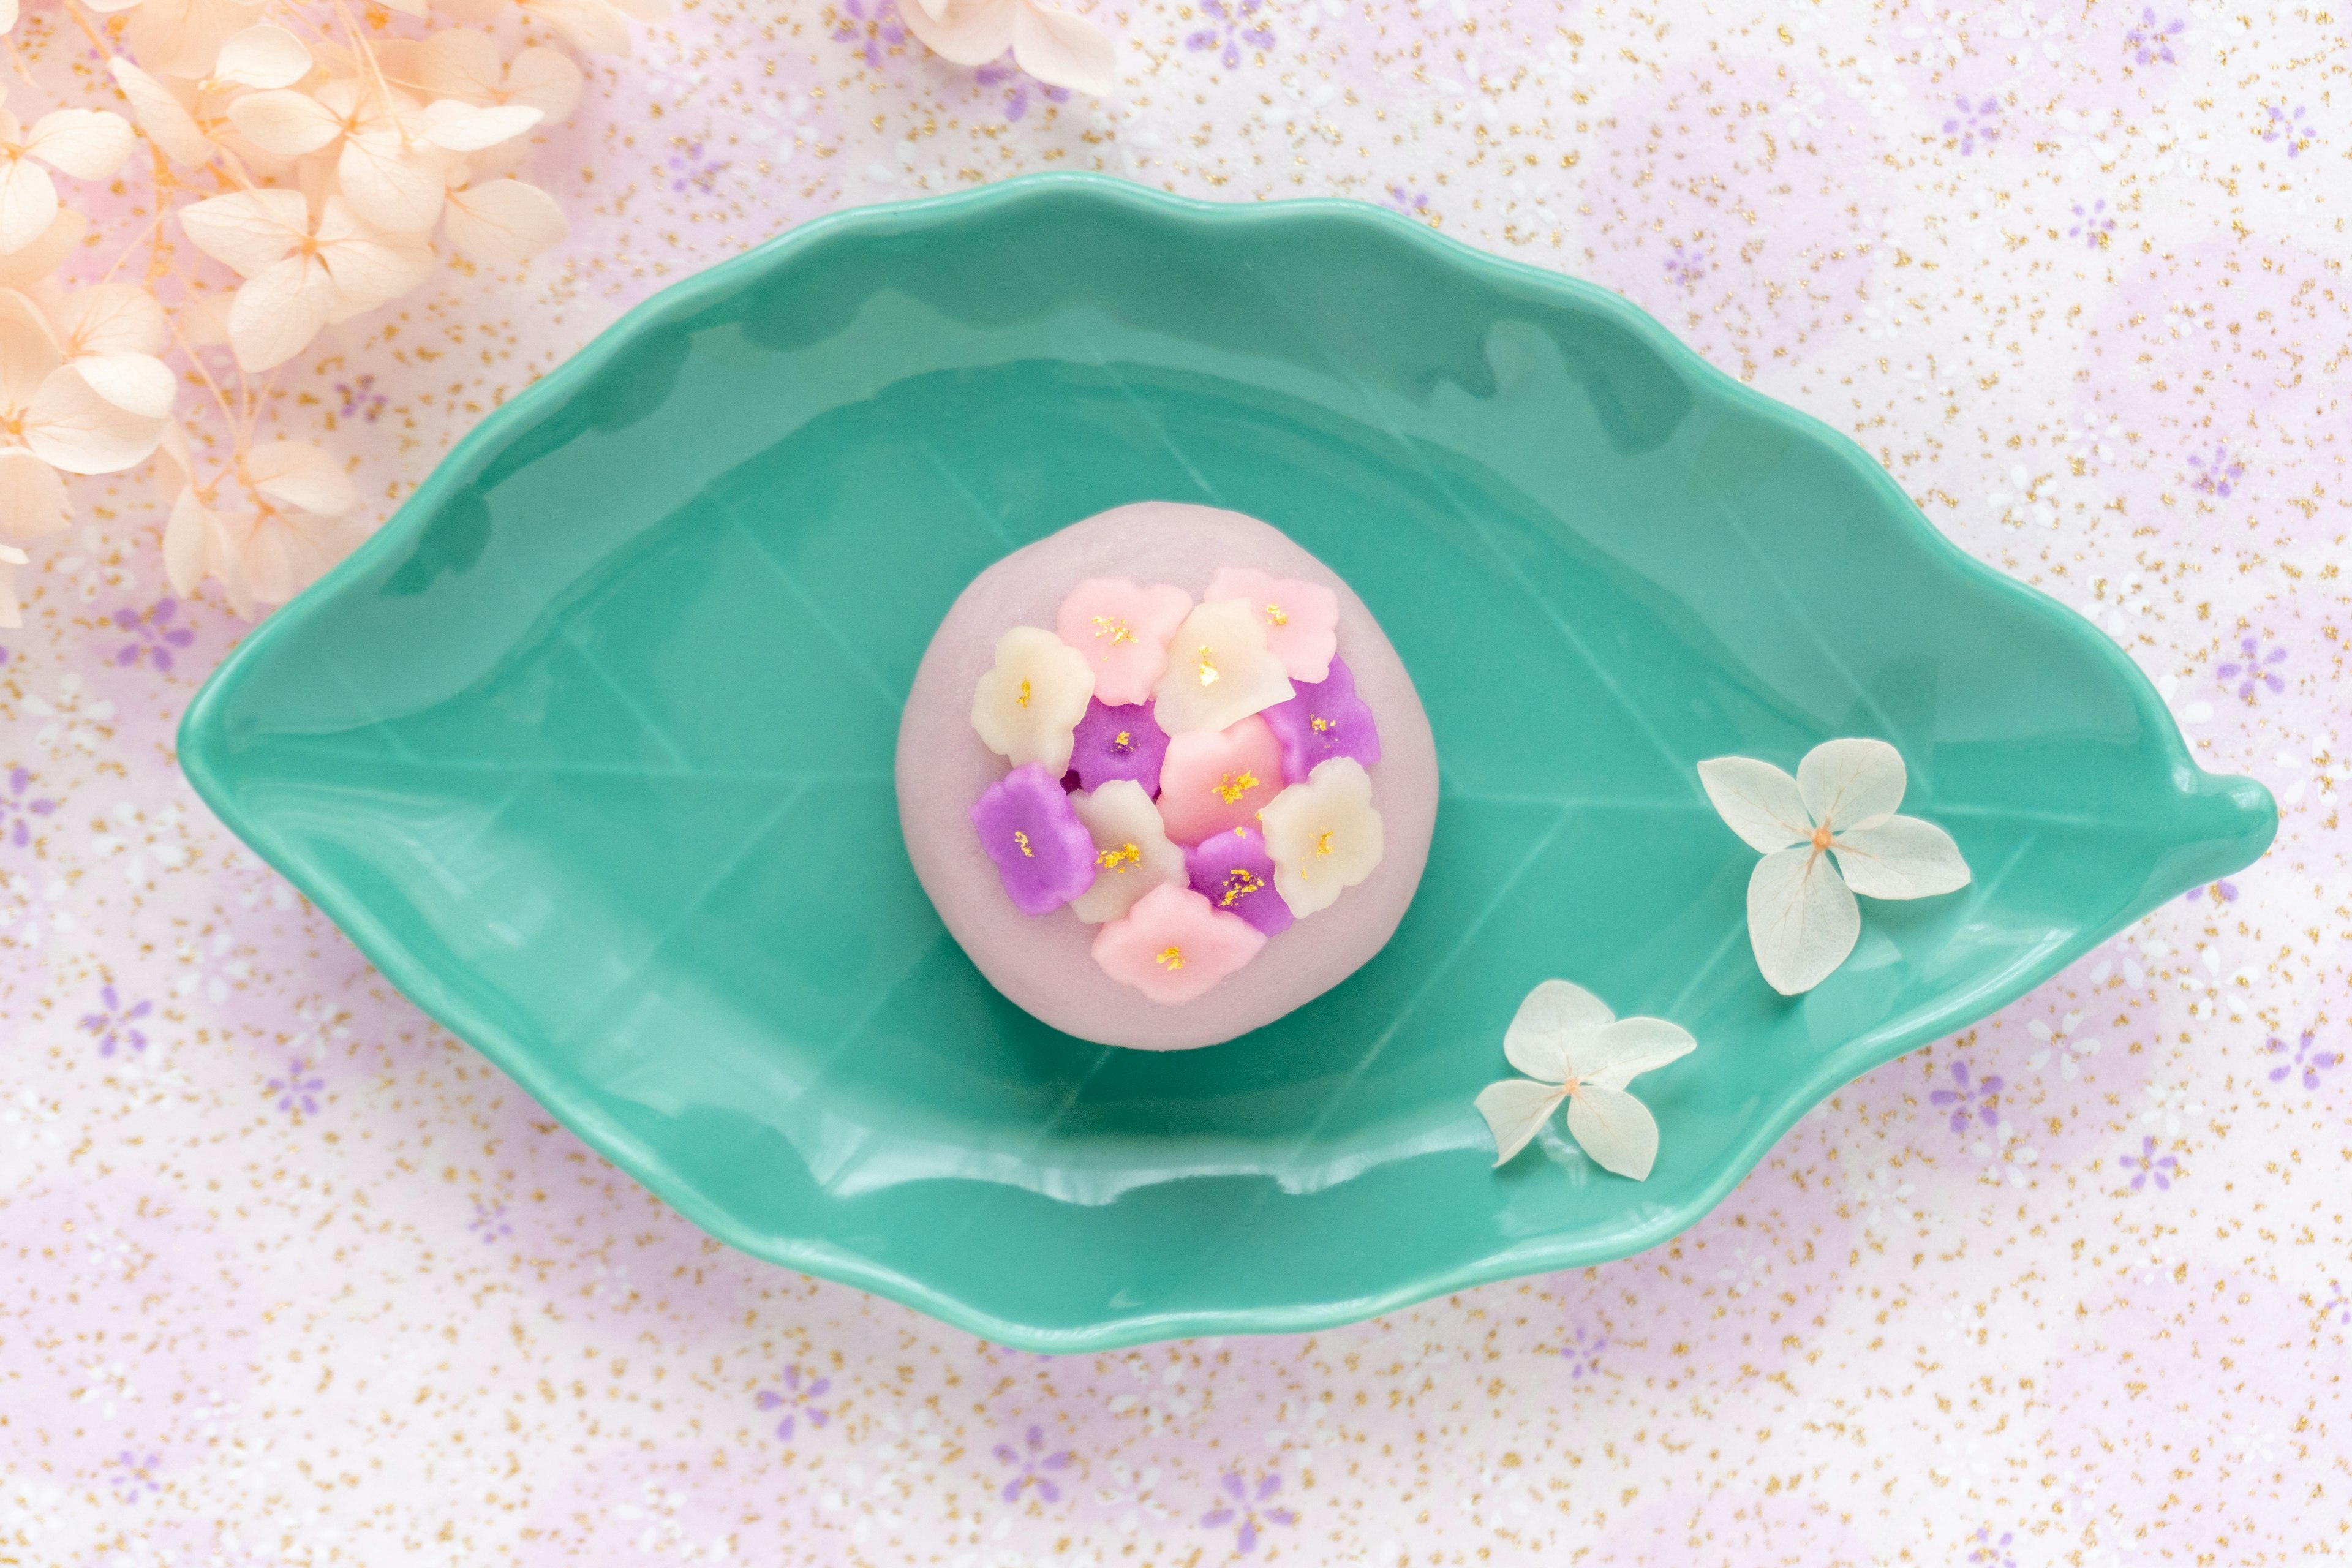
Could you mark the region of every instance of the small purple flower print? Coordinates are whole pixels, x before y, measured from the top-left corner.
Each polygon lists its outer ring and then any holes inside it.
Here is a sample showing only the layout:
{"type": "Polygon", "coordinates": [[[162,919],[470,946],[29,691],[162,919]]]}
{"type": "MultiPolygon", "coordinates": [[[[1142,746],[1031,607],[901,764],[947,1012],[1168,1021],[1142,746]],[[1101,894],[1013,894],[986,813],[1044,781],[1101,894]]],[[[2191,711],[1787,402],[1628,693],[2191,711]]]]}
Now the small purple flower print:
{"type": "Polygon", "coordinates": [[[1410,190],[1400,184],[1391,184],[1388,187],[1387,205],[1408,216],[1425,216],[1429,205],[1429,196],[1425,191],[1410,190]]]}
{"type": "Polygon", "coordinates": [[[467,1229],[478,1235],[486,1245],[512,1235],[512,1226],[504,1218],[505,1205],[502,1201],[496,1200],[487,1203],[478,1197],[473,1200],[475,1217],[468,1223],[467,1229]]]}
{"type": "Polygon", "coordinates": [[[2317,1321],[2324,1322],[2332,1315],[2340,1326],[2352,1325],[2352,1297],[2347,1297],[2340,1281],[2333,1279],[2329,1280],[2330,1297],[2319,1306],[2317,1321]]]}
{"type": "Polygon", "coordinates": [[[1664,268],[1668,282],[1687,292],[1695,290],[1701,280],[1713,269],[1706,251],[1695,246],[1686,250],[1680,240],[1673,242],[1671,254],[1664,259],[1664,268]]]}
{"type": "Polygon", "coordinates": [[[1968,1062],[1956,1062],[1949,1068],[1954,1088],[1931,1091],[1929,1098],[1931,1104],[1951,1107],[1948,1121],[1952,1132],[1965,1135],[1972,1117],[1986,1127],[1997,1126],[2000,1119],[1995,1102],[2004,1085],[1999,1075],[1972,1079],[1968,1062]]]}
{"type": "Polygon", "coordinates": [[[2018,1568],[2017,1562],[2010,1549],[2013,1540],[2013,1531],[2004,1531],[1997,1540],[1991,1537],[1989,1526],[1979,1528],[1974,1538],[1975,1543],[1968,1561],[1972,1565],[1979,1565],[1982,1568],[2018,1568]]]}
{"type": "Polygon", "coordinates": [[[2242,478],[2244,470],[2242,463],[2231,458],[2227,447],[2217,445],[2210,461],[2193,454],[2189,459],[2189,467],[2197,471],[2197,476],[2191,482],[2191,488],[2199,492],[2226,498],[2231,494],[2233,486],[2242,478]]]}
{"type": "Polygon", "coordinates": [[[894,0],[842,0],[842,19],[834,35],[835,41],[859,44],[857,51],[870,68],[879,68],[886,52],[896,50],[905,43],[907,34],[894,0]]]}
{"type": "Polygon", "coordinates": [[[291,1114],[299,1108],[302,1113],[315,1113],[318,1109],[317,1095],[323,1088],[323,1079],[314,1074],[306,1077],[304,1061],[298,1057],[292,1062],[285,1078],[268,1080],[268,1092],[278,1095],[276,1110],[291,1114]]]}
{"type": "Polygon", "coordinates": [[[2176,18],[2159,25],[2153,7],[2143,6],[2139,20],[2126,35],[2126,48],[2133,52],[2137,65],[2146,66],[2155,63],[2178,64],[2171,47],[2171,41],[2185,31],[2185,19],[2176,18]]]}
{"type": "Polygon", "coordinates": [[[1018,68],[1008,55],[1005,58],[978,68],[974,74],[976,82],[983,88],[993,88],[1003,83],[1005,106],[1004,118],[1007,124],[1020,121],[1027,112],[1033,89],[1048,101],[1058,104],[1068,101],[1071,95],[1067,89],[1041,82],[1018,68]]]}
{"type": "Polygon", "coordinates": [[[1597,1373],[1600,1369],[1600,1358],[1610,1343],[1604,1335],[1588,1331],[1580,1325],[1575,1330],[1572,1337],[1562,1343],[1561,1355],[1570,1361],[1570,1378],[1580,1380],[1597,1373]]]}
{"type": "Polygon", "coordinates": [[[2296,105],[2290,113],[2278,106],[2266,106],[2267,121],[2257,133],[2266,142],[2285,142],[2286,156],[2296,158],[2309,141],[2309,128],[2305,122],[2305,106],[2296,105]]]}
{"type": "Polygon", "coordinates": [[[1274,1474],[1265,1475],[1252,1489],[1239,1472],[1230,1472],[1221,1478],[1221,1487],[1228,1500],[1202,1515],[1199,1523],[1205,1528],[1235,1527],[1237,1551],[1245,1554],[1254,1552],[1263,1525],[1290,1526],[1296,1522],[1295,1515],[1288,1509],[1272,1509],[1262,1506],[1279,1490],[1280,1478],[1274,1474]]]}
{"type": "Polygon", "coordinates": [[[674,194],[682,193],[691,186],[707,193],[711,190],[718,176],[731,165],[728,161],[706,156],[704,143],[699,140],[680,139],[665,163],[670,173],[670,187],[674,194]]]}
{"type": "Polygon", "coordinates": [[[2088,208],[2078,203],[2074,205],[2072,210],[2077,221],[2066,230],[2070,238],[2080,238],[2087,248],[2104,248],[2109,242],[2108,237],[2116,228],[2116,219],[2106,211],[2107,204],[2100,197],[2088,208]]]}
{"type": "Polygon", "coordinates": [[[346,418],[358,416],[372,424],[381,416],[387,404],[387,396],[373,390],[375,378],[372,374],[363,374],[352,383],[336,383],[334,390],[341,399],[341,416],[346,418]]]}
{"type": "Polygon", "coordinates": [[[22,848],[30,843],[34,831],[27,818],[47,817],[56,811],[56,802],[45,797],[26,798],[33,776],[25,767],[19,766],[10,769],[5,792],[0,792],[0,837],[14,847],[22,848]]]}
{"type": "Polygon", "coordinates": [[[1261,22],[1252,25],[1265,0],[1201,0],[1201,11],[1218,24],[1197,30],[1187,37],[1186,47],[1193,52],[1221,50],[1221,64],[1230,71],[1241,65],[1241,47],[1244,43],[1259,49],[1271,47],[1275,42],[1274,33],[1261,22]]]}
{"type": "Polygon", "coordinates": [[[185,649],[194,640],[194,633],[189,626],[171,625],[176,615],[176,601],[164,596],[142,613],[127,607],[118,608],[111,619],[118,629],[129,634],[131,639],[119,648],[113,660],[118,667],[130,668],[146,660],[158,671],[169,673],[173,667],[173,649],[185,649]]]}
{"type": "Polygon", "coordinates": [[[1031,1426],[1025,1433],[1025,1453],[1008,1443],[998,1443],[992,1453],[1001,1463],[1014,1468],[1015,1473],[1001,1490],[1003,1502],[1017,1502],[1024,1489],[1034,1487],[1041,1500],[1049,1505],[1060,1501],[1061,1489],[1046,1473],[1066,1470],[1073,1458],[1067,1450],[1044,1454],[1045,1439],[1041,1426],[1031,1426]]]}
{"type": "Polygon", "coordinates": [[[2234,884],[2224,879],[2204,887],[2190,889],[2184,897],[2184,901],[2192,904],[2209,899],[2217,902],[2227,903],[2236,901],[2239,892],[2234,884]]]}
{"type": "Polygon", "coordinates": [[[2000,135],[1997,121],[2000,107],[1998,100],[1989,95],[1974,100],[1963,94],[1955,98],[1955,112],[1947,116],[1941,128],[1945,137],[1958,137],[1958,153],[1963,156],[1972,156],[1980,140],[1989,151],[2000,135]]]}
{"type": "Polygon", "coordinates": [[[2158,1157],[2154,1154],[2157,1142],[2153,1136],[2144,1136],[2142,1149],[2137,1156],[2128,1154],[2118,1158],[2116,1163],[2124,1168],[2137,1171],[2129,1184],[2130,1190],[2139,1193],[2151,1179],[2158,1191],[2168,1191],[2173,1175],[2178,1173],[2176,1156],[2168,1154],[2158,1157]]]}
{"type": "Polygon", "coordinates": [[[129,1504],[160,1492],[161,1486],[154,1474],[160,1466],[160,1456],[151,1451],[142,1458],[128,1449],[104,1462],[107,1477],[119,1503],[129,1504]]]}
{"type": "Polygon", "coordinates": [[[79,1026],[99,1040],[101,1058],[111,1058],[119,1047],[143,1053],[148,1043],[145,1035],[132,1025],[152,1011],[152,1002],[142,1000],[126,1009],[121,1004],[115,986],[110,983],[101,988],[102,1010],[84,1015],[79,1026]]]}
{"type": "Polygon", "coordinates": [[[2258,687],[2266,686],[2273,694],[2284,692],[2286,685],[2274,668],[2288,658],[2284,646],[2273,645],[2265,654],[2257,637],[2248,635],[2241,638],[2241,658],[2226,661],[2216,667],[2216,676],[2225,687],[2236,681],[2235,693],[2242,700],[2252,700],[2258,687]]]}
{"type": "MultiPolygon", "coordinates": [[[[2340,1060],[2334,1051],[2313,1051],[2314,1031],[2304,1031],[2292,1060],[2272,1069],[2267,1076],[2271,1082],[2282,1082],[2299,1069],[2302,1085],[2307,1090],[2316,1090],[2321,1085],[2321,1074],[2333,1068],[2340,1060]]],[[[2283,1040],[2273,1037],[2268,1042],[2268,1050],[2273,1053],[2284,1053],[2288,1047],[2283,1040]]]]}
{"type": "Polygon", "coordinates": [[[822,1428],[829,1420],[829,1412],[814,1402],[829,1393],[830,1380],[824,1376],[805,1377],[796,1363],[784,1368],[782,1390],[761,1390],[756,1396],[757,1406],[761,1411],[785,1410],[775,1428],[776,1436],[788,1442],[793,1437],[797,1420],[804,1418],[812,1428],[822,1428]]]}

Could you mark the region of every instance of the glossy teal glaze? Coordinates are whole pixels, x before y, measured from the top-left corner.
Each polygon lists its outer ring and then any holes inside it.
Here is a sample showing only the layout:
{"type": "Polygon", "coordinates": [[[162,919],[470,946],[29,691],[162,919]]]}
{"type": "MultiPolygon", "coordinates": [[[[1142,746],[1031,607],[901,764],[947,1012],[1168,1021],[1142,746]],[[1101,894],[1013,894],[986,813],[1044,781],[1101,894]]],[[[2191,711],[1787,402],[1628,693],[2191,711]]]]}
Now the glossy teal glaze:
{"type": "Polygon", "coordinates": [[[2088,622],[1962,556],[1845,437],[1715,373],[1632,305],[1595,288],[1479,253],[1374,207],[1324,202],[1216,207],[1093,176],[1046,176],[822,220],[664,292],[479,426],[365,549],[257,630],[198,696],[181,737],[186,772],[221,817],[321,906],[395,984],[639,1180],[716,1236],[759,1257],[882,1292],[1001,1342],[1067,1352],[1192,1333],[1309,1330],[1486,1280],[1612,1258],[1660,1242],[1706,1212],[1806,1108],[1858,1073],[1999,1007],[2161,900],[2251,862],[2275,827],[2261,786],[2198,772],[2147,681],[2088,622]],[[966,581],[1006,551],[1108,506],[1150,497],[1231,507],[1276,522],[1355,585],[1415,674],[1437,736],[1446,788],[1426,880],[1398,937],[1342,987],[1229,1046],[1156,1056],[1093,1047],[1048,1031],[996,996],[944,934],[900,848],[889,774],[899,702],[934,625],[966,581]],[[1907,810],[1948,826],[1978,874],[1961,894],[1865,909],[1857,953],[1810,996],[1782,1000],[1759,977],[1743,932],[1743,889],[1755,858],[1706,808],[1691,764],[1729,752],[1782,763],[1832,735],[1886,737],[1912,768],[1907,810]],[[1696,1054],[1641,1081],[1664,1138],[1646,1184],[1601,1174],[1555,1136],[1497,1173],[1472,1096],[1505,1070],[1500,1034],[1528,988],[1554,973],[1694,1031],[1696,1054]]]}

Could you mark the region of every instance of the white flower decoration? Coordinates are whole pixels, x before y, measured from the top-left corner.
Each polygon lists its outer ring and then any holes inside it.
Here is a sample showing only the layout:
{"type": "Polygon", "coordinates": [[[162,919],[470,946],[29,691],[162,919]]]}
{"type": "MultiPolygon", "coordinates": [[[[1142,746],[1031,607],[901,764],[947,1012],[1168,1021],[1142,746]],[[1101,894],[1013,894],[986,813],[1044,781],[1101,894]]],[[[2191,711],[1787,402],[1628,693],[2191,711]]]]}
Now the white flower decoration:
{"type": "Polygon", "coordinates": [[[1948,833],[1925,820],[1895,815],[1908,782],[1901,753],[1884,741],[1840,738],[1816,746],[1802,759],[1795,780],[1770,763],[1737,755],[1701,762],[1697,771],[1710,800],[1733,831],[1764,856],[1750,878],[1747,909],[1751,942],[1760,971],[1777,991],[1791,996],[1812,989],[1843,963],[1859,939],[1860,919],[1853,894],[1883,899],[1914,899],[1949,892],[1969,883],[1971,874],[1948,833]]]}
{"type": "Polygon", "coordinates": [[[1121,917],[1148,892],[1161,885],[1186,886],[1188,879],[1184,852],[1168,838],[1159,809],[1135,780],[1114,780],[1091,792],[1076,792],[1070,796],[1070,804],[1094,840],[1097,852],[1095,882],[1070,905],[1080,921],[1097,925],[1121,917]]]}
{"type": "Polygon", "coordinates": [[[971,713],[971,723],[984,743],[1016,767],[1040,763],[1057,778],[1066,772],[1073,750],[1075,727],[1085,715],[1096,680],[1085,657],[1051,632],[1030,626],[1015,626],[1005,632],[997,644],[995,666],[978,681],[971,713]]]}
{"type": "Polygon", "coordinates": [[[1265,626],[1247,602],[1237,599],[1200,604],[1181,623],[1170,643],[1168,668],[1155,687],[1154,720],[1171,736],[1195,730],[1221,730],[1296,695],[1283,662],[1268,647],[1265,626]]]}
{"type": "Polygon", "coordinates": [[[1350,757],[1337,757],[1317,764],[1305,782],[1288,785],[1258,813],[1268,855],[1276,867],[1275,886],[1295,917],[1303,919],[1332,905],[1345,889],[1360,884],[1378,865],[1384,852],[1384,820],[1371,803],[1371,784],[1362,765],[1350,757]]]}
{"type": "Polygon", "coordinates": [[[1582,1150],[1602,1168],[1638,1181],[1647,1178],[1658,1147],[1658,1129],[1648,1109],[1624,1090],[1632,1078],[1679,1059],[1696,1047],[1686,1030],[1662,1019],[1636,1017],[1620,1020],[1592,994],[1564,980],[1549,979],[1537,986],[1524,1000],[1507,1032],[1503,1048],[1511,1064],[1534,1079],[1506,1079],[1487,1086],[1475,1101],[1496,1140],[1498,1167],[1520,1151],[1544,1125],[1555,1107],[1567,1100],[1567,1128],[1582,1150]]]}

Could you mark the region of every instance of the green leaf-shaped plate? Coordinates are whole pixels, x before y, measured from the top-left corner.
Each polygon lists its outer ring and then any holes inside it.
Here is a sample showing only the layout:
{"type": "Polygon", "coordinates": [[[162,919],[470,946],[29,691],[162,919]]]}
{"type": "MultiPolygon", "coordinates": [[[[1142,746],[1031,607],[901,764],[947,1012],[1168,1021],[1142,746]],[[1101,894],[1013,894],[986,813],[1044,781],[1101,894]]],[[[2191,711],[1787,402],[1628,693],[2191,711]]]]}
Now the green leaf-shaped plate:
{"type": "Polygon", "coordinates": [[[365,549],[260,627],[198,696],[182,732],[185,770],[221,818],[320,905],[396,985],[639,1180],[717,1237],[758,1256],[887,1294],[996,1340],[1046,1350],[1098,1349],[1185,1333],[1311,1329],[1497,1278],[1607,1259],[1653,1245],[1697,1219],[1817,1100],[1865,1069],[1999,1007],[2164,898],[2252,861],[2275,826],[2260,785],[2200,773],[2148,684],[2092,625],[1962,556],[1849,440],[1716,373],[1633,306],[1598,289],[1482,254],[1371,207],[1327,202],[1212,206],[1089,176],[1044,176],[822,220],[664,292],[480,426],[365,549]],[[1397,937],[1349,982],[1266,1029],[1223,1047],[1163,1056],[1102,1048],[1052,1033],[994,994],[947,936],[909,869],[897,829],[890,769],[900,702],[935,623],[988,563],[1078,518],[1140,498],[1227,506],[1275,522],[1355,585],[1414,673],[1436,733],[1445,789],[1426,879],[1397,937]],[[1706,806],[1692,764],[1730,752],[1780,762],[1842,734],[1890,739],[1912,769],[1906,809],[1948,826],[1977,873],[1964,892],[1911,904],[1868,903],[1855,956],[1811,995],[1783,1000],[1759,979],[1743,928],[1753,855],[1706,806]],[[1499,1038],[1522,994],[1551,974],[1690,1028],[1700,1048],[1640,1085],[1664,1131],[1655,1173],[1640,1185],[1600,1172],[1556,1133],[1498,1173],[1472,1097],[1506,1070],[1499,1038]]]}

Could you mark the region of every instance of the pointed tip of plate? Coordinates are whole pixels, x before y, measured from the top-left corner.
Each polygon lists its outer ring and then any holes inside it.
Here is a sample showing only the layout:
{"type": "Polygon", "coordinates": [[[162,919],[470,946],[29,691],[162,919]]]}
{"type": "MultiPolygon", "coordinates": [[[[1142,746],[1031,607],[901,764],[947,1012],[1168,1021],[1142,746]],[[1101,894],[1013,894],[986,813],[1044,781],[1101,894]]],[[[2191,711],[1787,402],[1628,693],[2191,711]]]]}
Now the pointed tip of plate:
{"type": "Polygon", "coordinates": [[[2273,797],[2263,784],[2251,777],[2207,773],[2191,765],[2179,777],[2182,818],[2178,846],[2167,856],[2157,879],[2166,898],[2244,869],[2266,853],[2277,833],[2280,814],[2273,797]]]}

